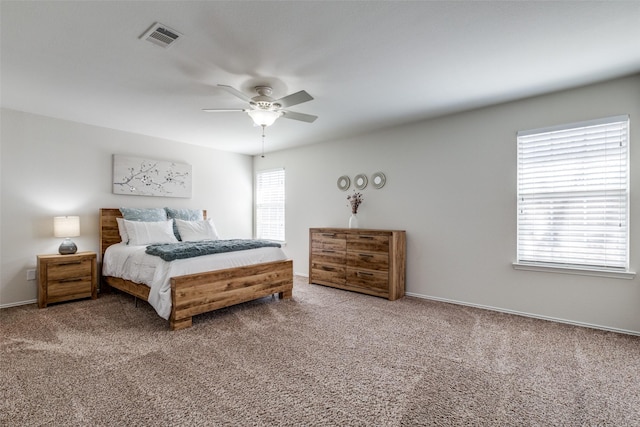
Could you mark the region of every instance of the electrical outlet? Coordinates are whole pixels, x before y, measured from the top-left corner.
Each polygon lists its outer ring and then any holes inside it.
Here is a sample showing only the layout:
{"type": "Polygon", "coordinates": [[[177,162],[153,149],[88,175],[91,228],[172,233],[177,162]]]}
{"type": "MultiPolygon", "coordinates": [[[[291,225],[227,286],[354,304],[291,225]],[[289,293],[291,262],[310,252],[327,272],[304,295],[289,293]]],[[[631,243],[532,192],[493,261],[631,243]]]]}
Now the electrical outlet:
{"type": "Polygon", "coordinates": [[[27,280],[30,281],[36,280],[36,270],[34,269],[27,269],[26,273],[27,277],[27,280]]]}

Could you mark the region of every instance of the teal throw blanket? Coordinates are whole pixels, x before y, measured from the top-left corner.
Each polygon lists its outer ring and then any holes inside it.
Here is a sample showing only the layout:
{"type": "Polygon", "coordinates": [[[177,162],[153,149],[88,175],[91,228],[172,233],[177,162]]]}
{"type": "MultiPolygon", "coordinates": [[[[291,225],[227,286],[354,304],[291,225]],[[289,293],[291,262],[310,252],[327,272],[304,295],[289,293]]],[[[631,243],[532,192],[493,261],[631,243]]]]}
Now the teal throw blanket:
{"type": "Polygon", "coordinates": [[[233,239],[228,240],[209,240],[193,242],[184,242],[164,244],[155,244],[147,246],[146,251],[147,254],[158,256],[166,261],[170,261],[212,254],[239,251],[267,247],[282,247],[279,243],[263,240],[233,239]]]}

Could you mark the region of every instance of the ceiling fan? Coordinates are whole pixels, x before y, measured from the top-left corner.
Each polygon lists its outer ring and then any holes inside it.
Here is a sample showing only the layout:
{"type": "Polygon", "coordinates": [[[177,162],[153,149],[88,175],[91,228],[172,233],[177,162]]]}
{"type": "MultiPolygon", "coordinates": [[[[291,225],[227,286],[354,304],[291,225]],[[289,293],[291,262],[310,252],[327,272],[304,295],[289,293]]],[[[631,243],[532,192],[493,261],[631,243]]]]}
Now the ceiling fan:
{"type": "Polygon", "coordinates": [[[251,98],[242,92],[230,86],[218,84],[219,87],[248,103],[250,108],[240,109],[202,109],[206,112],[246,112],[252,119],[256,125],[264,127],[272,125],[278,117],[283,117],[310,123],[314,122],[317,118],[317,116],[290,111],[285,108],[300,104],[315,99],[303,90],[281,98],[277,100],[271,97],[272,92],[272,88],[268,86],[257,86],[254,88],[258,95],[251,98]]]}

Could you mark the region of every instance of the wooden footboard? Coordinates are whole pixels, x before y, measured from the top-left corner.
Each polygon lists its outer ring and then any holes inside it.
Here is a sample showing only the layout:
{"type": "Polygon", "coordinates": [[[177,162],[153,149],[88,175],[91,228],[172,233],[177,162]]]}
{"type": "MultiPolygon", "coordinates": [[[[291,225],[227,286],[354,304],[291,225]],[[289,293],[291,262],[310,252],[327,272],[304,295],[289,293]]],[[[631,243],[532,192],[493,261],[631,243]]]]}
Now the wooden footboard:
{"type": "Polygon", "coordinates": [[[286,260],[253,265],[182,276],[171,278],[172,311],[170,317],[170,325],[171,331],[190,327],[192,323],[192,316],[278,293],[280,298],[291,298],[293,286],[293,269],[291,260],[286,260]]]}

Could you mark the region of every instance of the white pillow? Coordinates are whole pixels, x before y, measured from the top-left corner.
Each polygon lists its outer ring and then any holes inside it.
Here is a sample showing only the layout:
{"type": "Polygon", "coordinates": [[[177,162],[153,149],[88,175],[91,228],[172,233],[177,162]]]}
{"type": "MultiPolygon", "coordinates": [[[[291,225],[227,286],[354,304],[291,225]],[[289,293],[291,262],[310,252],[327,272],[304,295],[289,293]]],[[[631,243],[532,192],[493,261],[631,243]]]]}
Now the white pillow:
{"type": "Polygon", "coordinates": [[[212,219],[193,221],[186,221],[178,219],[173,219],[175,221],[182,241],[218,240],[219,238],[218,234],[212,219]]]}
{"type": "Polygon", "coordinates": [[[128,243],[129,239],[129,237],[125,226],[124,223],[125,220],[122,218],[116,218],[118,228],[122,243],[128,243]]]}
{"type": "Polygon", "coordinates": [[[165,243],[177,243],[178,241],[173,233],[172,220],[148,222],[123,220],[129,237],[129,245],[135,245],[133,246],[165,243]]]}

